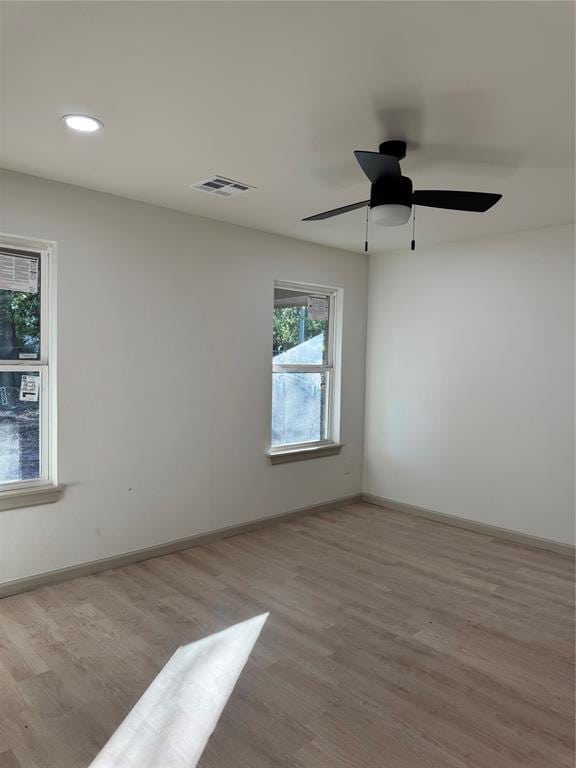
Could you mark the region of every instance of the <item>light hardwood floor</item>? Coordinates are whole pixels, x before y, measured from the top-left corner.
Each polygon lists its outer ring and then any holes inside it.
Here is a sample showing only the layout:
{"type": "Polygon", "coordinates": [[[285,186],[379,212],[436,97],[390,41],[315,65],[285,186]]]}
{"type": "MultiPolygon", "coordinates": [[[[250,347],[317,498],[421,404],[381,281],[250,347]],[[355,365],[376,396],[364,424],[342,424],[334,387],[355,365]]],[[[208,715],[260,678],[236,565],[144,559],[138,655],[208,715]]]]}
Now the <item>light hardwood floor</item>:
{"type": "Polygon", "coordinates": [[[573,768],[573,562],[566,557],[365,504],[356,505],[287,522],[158,558],[0,600],[0,768],[85,768],[176,648],[264,610],[272,614],[200,763],[206,768],[573,768]]]}

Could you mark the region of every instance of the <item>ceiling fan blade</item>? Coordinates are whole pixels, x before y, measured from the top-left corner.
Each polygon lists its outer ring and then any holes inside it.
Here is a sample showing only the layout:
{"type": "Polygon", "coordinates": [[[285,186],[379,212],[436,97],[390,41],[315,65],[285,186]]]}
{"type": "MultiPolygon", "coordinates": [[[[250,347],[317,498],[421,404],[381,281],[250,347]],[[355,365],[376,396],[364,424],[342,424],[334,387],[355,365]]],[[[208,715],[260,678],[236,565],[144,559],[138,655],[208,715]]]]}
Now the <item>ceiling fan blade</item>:
{"type": "Polygon", "coordinates": [[[401,175],[401,171],[399,162],[397,158],[389,155],[385,155],[378,152],[360,151],[354,151],[355,157],[368,179],[373,183],[385,177],[396,177],[401,175]]]}
{"type": "Polygon", "coordinates": [[[370,204],[370,200],[363,201],[327,211],[306,218],[301,221],[312,221],[325,219],[367,206],[370,204]]]}
{"type": "Polygon", "coordinates": [[[418,205],[445,209],[476,212],[485,212],[494,205],[501,199],[502,195],[489,193],[445,190],[416,190],[413,194],[412,201],[414,205],[418,205]]]}

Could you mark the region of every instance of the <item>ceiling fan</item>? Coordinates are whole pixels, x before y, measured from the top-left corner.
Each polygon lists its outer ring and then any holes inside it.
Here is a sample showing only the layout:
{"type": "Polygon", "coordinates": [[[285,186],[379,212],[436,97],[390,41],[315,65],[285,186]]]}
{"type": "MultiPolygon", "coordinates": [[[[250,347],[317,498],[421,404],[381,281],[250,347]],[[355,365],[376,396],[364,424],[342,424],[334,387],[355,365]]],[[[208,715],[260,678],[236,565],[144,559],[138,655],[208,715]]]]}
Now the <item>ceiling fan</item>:
{"type": "Polygon", "coordinates": [[[454,210],[476,212],[485,212],[501,199],[502,195],[489,193],[446,190],[413,190],[412,180],[401,173],[400,162],[406,155],[406,142],[401,140],[388,140],[379,145],[379,152],[359,151],[354,152],[357,161],[371,183],[370,199],[326,211],[303,219],[303,221],[311,221],[327,219],[354,210],[368,206],[371,223],[385,226],[395,226],[407,223],[412,211],[412,207],[417,205],[454,210]]]}

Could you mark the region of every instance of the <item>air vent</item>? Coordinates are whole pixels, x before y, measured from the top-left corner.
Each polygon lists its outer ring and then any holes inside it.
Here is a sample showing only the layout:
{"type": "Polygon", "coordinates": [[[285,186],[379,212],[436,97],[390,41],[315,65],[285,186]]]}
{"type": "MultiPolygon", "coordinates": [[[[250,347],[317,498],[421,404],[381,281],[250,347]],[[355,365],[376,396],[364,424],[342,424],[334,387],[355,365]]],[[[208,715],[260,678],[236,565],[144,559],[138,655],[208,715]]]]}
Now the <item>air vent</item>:
{"type": "Polygon", "coordinates": [[[257,188],[250,185],[219,176],[213,176],[205,180],[191,185],[190,188],[198,191],[225,197],[237,196],[257,188]]]}

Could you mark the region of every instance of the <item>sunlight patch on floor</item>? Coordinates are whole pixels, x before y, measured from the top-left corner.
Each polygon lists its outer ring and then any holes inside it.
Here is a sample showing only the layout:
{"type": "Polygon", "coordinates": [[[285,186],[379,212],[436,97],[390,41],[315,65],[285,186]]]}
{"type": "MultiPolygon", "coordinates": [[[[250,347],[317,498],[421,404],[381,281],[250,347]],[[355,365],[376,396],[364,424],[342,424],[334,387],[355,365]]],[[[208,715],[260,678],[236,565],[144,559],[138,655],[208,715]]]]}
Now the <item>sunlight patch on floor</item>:
{"type": "Polygon", "coordinates": [[[91,764],[90,768],[192,768],[195,767],[214,729],[269,614],[265,613],[178,649],[142,696],[102,750],[91,764]]]}

